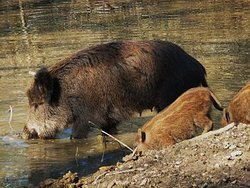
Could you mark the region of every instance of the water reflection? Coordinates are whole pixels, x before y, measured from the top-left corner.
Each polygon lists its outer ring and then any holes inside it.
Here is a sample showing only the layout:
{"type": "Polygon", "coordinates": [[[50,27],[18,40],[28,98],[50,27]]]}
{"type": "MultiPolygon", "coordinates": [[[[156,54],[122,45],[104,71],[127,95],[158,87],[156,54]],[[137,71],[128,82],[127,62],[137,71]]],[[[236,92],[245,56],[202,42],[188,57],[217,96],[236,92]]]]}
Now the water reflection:
{"type": "MultiPolygon", "coordinates": [[[[97,134],[91,134],[90,138],[82,142],[72,141],[65,139],[50,141],[30,141],[26,143],[28,147],[16,144],[16,139],[11,144],[9,139],[16,133],[20,132],[26,120],[27,102],[25,91],[32,77],[28,72],[36,70],[41,65],[50,65],[76,51],[91,45],[117,40],[128,39],[136,40],[145,39],[159,39],[172,41],[178,44],[195,57],[206,67],[210,86],[225,106],[236,91],[248,81],[250,73],[249,52],[250,5],[248,0],[228,1],[219,1],[155,0],[144,1],[140,0],[129,1],[95,0],[42,0],[7,0],[0,2],[0,123],[0,154],[1,158],[0,179],[3,180],[0,186],[19,186],[23,185],[30,186],[37,184],[41,179],[48,177],[56,177],[68,170],[77,171],[83,174],[87,174],[94,171],[101,163],[95,162],[100,160],[102,149],[97,138],[97,134]],[[10,128],[8,124],[10,115],[8,111],[10,104],[13,108],[13,117],[11,122],[14,132],[10,128]],[[75,157],[76,147],[79,147],[79,167],[76,166],[75,157]]],[[[126,126],[120,126],[118,136],[126,143],[132,145],[133,132],[148,119],[135,118],[130,122],[126,122],[126,126]]],[[[122,157],[121,151],[111,152],[119,147],[115,144],[109,146],[109,150],[106,156],[109,162],[115,162],[122,157]]],[[[213,111],[212,115],[217,125],[221,113],[213,111]]]]}

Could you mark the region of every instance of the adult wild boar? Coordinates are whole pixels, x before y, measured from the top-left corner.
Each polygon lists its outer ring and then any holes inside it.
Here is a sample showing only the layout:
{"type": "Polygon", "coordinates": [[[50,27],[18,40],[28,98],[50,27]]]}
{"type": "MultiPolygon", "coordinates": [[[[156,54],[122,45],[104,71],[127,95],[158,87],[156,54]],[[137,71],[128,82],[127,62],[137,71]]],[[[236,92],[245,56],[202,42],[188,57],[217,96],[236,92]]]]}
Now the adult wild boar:
{"type": "Polygon", "coordinates": [[[225,108],[223,112],[223,116],[221,120],[221,124],[224,126],[225,126],[233,122],[237,123],[241,123],[250,124],[250,82],[248,82],[233,98],[230,102],[227,108],[225,108]]]}
{"type": "Polygon", "coordinates": [[[207,88],[198,87],[196,88],[192,88],[185,92],[170,105],[154,117],[143,126],[142,129],[139,129],[135,139],[135,143],[138,152],[143,152],[147,150],[157,149],[161,149],[165,147],[169,146],[181,141],[194,137],[197,133],[198,128],[203,129],[203,134],[211,130],[213,126],[213,122],[210,118],[210,111],[212,104],[218,109],[222,111],[222,108],[220,103],[213,93],[207,88]]]}
{"type": "Polygon", "coordinates": [[[145,109],[151,109],[154,107],[158,112],[173,102],[177,97],[190,88],[195,87],[200,85],[207,86],[205,69],[198,61],[189,55],[182,49],[173,43],[161,41],[123,41],[119,42],[113,42],[99,45],[82,50],[50,67],[40,69],[36,74],[33,82],[27,92],[29,103],[29,108],[27,124],[24,128],[23,133],[23,138],[54,138],[58,132],[67,127],[72,127],[72,138],[81,138],[87,135],[90,127],[88,121],[101,125],[104,130],[108,131],[113,128],[120,122],[127,119],[135,112],[141,112],[145,109]]]}

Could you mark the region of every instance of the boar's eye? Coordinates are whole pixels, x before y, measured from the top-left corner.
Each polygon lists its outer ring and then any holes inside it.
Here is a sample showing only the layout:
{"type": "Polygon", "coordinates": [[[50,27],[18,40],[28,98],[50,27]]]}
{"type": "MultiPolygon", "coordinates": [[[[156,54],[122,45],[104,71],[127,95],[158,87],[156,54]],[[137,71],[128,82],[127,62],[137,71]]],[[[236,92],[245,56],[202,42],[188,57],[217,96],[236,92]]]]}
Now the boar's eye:
{"type": "Polygon", "coordinates": [[[41,105],[44,103],[32,103],[32,107],[33,105],[36,110],[40,104],[41,105]]]}

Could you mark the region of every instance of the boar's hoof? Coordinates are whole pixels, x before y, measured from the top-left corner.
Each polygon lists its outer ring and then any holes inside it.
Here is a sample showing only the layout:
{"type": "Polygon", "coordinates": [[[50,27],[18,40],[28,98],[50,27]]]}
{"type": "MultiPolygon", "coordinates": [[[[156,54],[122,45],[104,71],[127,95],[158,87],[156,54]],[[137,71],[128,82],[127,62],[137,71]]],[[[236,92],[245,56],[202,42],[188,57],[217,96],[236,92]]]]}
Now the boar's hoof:
{"type": "Polygon", "coordinates": [[[38,134],[35,129],[31,129],[30,132],[27,128],[25,129],[24,130],[22,134],[22,138],[25,139],[35,139],[39,138],[38,134]]]}

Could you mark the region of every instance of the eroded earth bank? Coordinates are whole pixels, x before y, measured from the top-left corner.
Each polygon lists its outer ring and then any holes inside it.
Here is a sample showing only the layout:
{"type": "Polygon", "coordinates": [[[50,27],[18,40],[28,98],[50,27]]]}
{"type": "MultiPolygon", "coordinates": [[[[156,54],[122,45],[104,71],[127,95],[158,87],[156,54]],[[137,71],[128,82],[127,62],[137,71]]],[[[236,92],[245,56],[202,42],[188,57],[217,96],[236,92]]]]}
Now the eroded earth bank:
{"type": "Polygon", "coordinates": [[[141,157],[129,155],[124,157],[124,163],[118,163],[114,166],[102,167],[95,173],[87,177],[78,177],[78,175],[70,172],[58,179],[48,179],[40,183],[40,187],[250,187],[250,125],[240,124],[236,126],[229,125],[223,128],[179,143],[160,151],[149,151],[141,157]]]}

